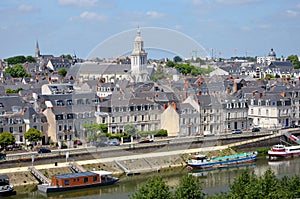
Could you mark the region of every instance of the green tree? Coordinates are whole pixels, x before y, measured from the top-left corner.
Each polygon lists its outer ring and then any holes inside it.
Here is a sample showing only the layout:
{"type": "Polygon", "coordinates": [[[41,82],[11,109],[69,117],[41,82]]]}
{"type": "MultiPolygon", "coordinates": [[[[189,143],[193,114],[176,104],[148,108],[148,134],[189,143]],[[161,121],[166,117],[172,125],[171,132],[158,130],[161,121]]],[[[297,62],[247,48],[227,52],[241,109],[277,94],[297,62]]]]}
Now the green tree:
{"type": "Polygon", "coordinates": [[[26,58],[26,62],[32,63],[36,63],[36,60],[31,56],[27,56],[26,58]]]}
{"type": "Polygon", "coordinates": [[[201,187],[201,183],[199,179],[191,175],[186,175],[180,180],[179,185],[175,191],[174,195],[175,197],[173,198],[184,199],[199,199],[204,198],[204,194],[201,187]]]}
{"type": "Polygon", "coordinates": [[[83,126],[85,129],[86,130],[91,132],[100,133],[107,133],[107,126],[104,124],[83,124],[83,126]]]}
{"type": "Polygon", "coordinates": [[[176,64],[172,61],[169,61],[166,63],[166,67],[173,68],[175,65],[176,64]]]}
{"type": "Polygon", "coordinates": [[[152,177],[148,179],[146,183],[143,184],[137,189],[138,190],[131,195],[131,199],[171,199],[172,197],[169,186],[168,186],[162,178],[163,177],[158,177],[154,178],[152,177]]]}
{"type": "Polygon", "coordinates": [[[66,54],[66,55],[63,54],[59,57],[68,59],[72,60],[72,56],[70,54],[66,54]]]}
{"type": "Polygon", "coordinates": [[[15,78],[19,78],[28,76],[27,72],[26,74],[26,69],[21,65],[23,64],[16,64],[12,67],[9,67],[5,69],[4,73],[6,74],[10,74],[11,76],[15,78]]]}
{"type": "Polygon", "coordinates": [[[124,127],[124,129],[125,133],[126,133],[131,136],[135,135],[137,132],[137,131],[136,127],[132,124],[126,124],[124,127]]]}
{"type": "Polygon", "coordinates": [[[150,78],[152,81],[157,82],[157,81],[162,79],[166,79],[166,75],[165,74],[162,66],[160,64],[157,68],[157,69],[154,73],[150,78]]]}
{"type": "Polygon", "coordinates": [[[15,144],[16,141],[15,138],[12,133],[8,132],[3,132],[1,133],[0,134],[0,144],[1,148],[4,148],[8,146],[8,145],[12,145],[15,144]]]}
{"type": "Polygon", "coordinates": [[[173,59],[173,61],[177,63],[178,62],[182,62],[182,58],[178,56],[175,56],[173,59]]]}
{"type": "Polygon", "coordinates": [[[26,62],[26,60],[25,56],[22,55],[18,56],[10,57],[6,59],[3,59],[8,62],[9,65],[12,65],[21,63],[21,64],[26,62]]]}
{"type": "Polygon", "coordinates": [[[67,70],[64,68],[62,68],[58,70],[58,74],[61,76],[62,76],[63,79],[66,75],[67,73],[67,70]]]}
{"type": "Polygon", "coordinates": [[[290,61],[294,67],[294,69],[299,69],[300,68],[300,64],[299,59],[297,55],[291,55],[287,57],[287,61],[290,61]]]}
{"type": "Polygon", "coordinates": [[[35,142],[40,141],[43,137],[42,131],[41,133],[39,130],[38,130],[34,128],[30,128],[27,132],[25,132],[24,136],[26,140],[28,140],[30,142],[35,142]]]}

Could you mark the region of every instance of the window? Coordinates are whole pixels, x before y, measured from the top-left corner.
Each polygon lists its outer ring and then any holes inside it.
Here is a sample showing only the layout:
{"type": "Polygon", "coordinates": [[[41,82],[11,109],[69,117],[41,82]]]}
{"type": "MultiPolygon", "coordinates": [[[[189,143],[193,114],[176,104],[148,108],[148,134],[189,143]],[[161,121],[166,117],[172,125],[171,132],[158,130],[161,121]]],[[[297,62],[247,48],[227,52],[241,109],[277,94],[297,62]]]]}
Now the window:
{"type": "Polygon", "coordinates": [[[134,119],[135,123],[137,120],[137,116],[135,114],[134,119]]]}
{"type": "Polygon", "coordinates": [[[59,131],[62,131],[62,125],[59,125],[59,131]]]}
{"type": "Polygon", "coordinates": [[[88,178],[86,176],[84,179],[84,183],[87,183],[88,182],[88,178]]]}
{"type": "Polygon", "coordinates": [[[124,122],[122,120],[122,116],[120,116],[120,122],[124,122]]]}
{"type": "Polygon", "coordinates": [[[112,117],[112,123],[116,122],[115,121],[115,117],[112,117]]]}
{"type": "Polygon", "coordinates": [[[230,129],[231,127],[231,125],[230,121],[227,125],[227,128],[230,129]]]}
{"type": "Polygon", "coordinates": [[[70,183],[69,184],[69,179],[66,179],[64,183],[65,185],[69,185],[70,183]]]}
{"type": "Polygon", "coordinates": [[[269,110],[266,110],[266,116],[269,116],[269,110]]]}
{"type": "Polygon", "coordinates": [[[102,117],[102,123],[105,123],[105,117],[102,117]]]}
{"type": "Polygon", "coordinates": [[[93,181],[96,182],[97,180],[97,176],[93,176],[93,181]]]}
{"type": "Polygon", "coordinates": [[[251,110],[251,114],[254,114],[254,110],[252,108],[251,110]]]}
{"type": "Polygon", "coordinates": [[[258,115],[261,115],[261,109],[258,109],[258,115]]]}
{"type": "Polygon", "coordinates": [[[19,132],[23,132],[22,126],[19,126],[19,132]]]}

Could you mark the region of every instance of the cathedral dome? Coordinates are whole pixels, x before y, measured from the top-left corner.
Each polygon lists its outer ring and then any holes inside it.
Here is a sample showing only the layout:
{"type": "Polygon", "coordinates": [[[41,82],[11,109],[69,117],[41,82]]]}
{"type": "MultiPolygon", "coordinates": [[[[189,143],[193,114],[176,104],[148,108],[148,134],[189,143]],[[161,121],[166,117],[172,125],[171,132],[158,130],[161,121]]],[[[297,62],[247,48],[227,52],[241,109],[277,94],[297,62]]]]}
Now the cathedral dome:
{"type": "Polygon", "coordinates": [[[273,47],[269,53],[269,56],[276,57],[276,54],[274,50],[273,51],[273,47]]]}

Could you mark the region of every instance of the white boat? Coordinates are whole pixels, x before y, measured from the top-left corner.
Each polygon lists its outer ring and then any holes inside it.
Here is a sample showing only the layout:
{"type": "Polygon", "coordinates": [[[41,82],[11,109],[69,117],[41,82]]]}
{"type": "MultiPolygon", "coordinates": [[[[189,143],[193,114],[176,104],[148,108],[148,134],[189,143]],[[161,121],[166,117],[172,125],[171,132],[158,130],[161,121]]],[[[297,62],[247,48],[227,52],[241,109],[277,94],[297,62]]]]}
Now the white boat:
{"type": "Polygon", "coordinates": [[[9,182],[9,177],[6,175],[0,175],[0,197],[3,196],[15,195],[16,194],[16,190],[15,192],[14,189],[13,185],[10,185],[9,182]]]}
{"type": "Polygon", "coordinates": [[[271,150],[268,151],[268,156],[269,154],[270,159],[277,158],[295,157],[300,156],[300,145],[296,146],[287,146],[280,144],[276,144],[278,145],[274,145],[271,150]]]}

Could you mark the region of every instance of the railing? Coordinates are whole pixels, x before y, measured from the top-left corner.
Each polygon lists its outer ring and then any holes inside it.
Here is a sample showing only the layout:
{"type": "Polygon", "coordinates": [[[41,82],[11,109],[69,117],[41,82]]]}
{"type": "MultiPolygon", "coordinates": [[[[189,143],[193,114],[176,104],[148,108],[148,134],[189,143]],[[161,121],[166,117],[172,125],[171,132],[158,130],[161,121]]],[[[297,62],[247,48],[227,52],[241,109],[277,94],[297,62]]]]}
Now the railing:
{"type": "Polygon", "coordinates": [[[30,167],[28,168],[33,175],[40,181],[44,184],[51,184],[51,180],[45,176],[38,170],[34,167],[30,167]]]}

